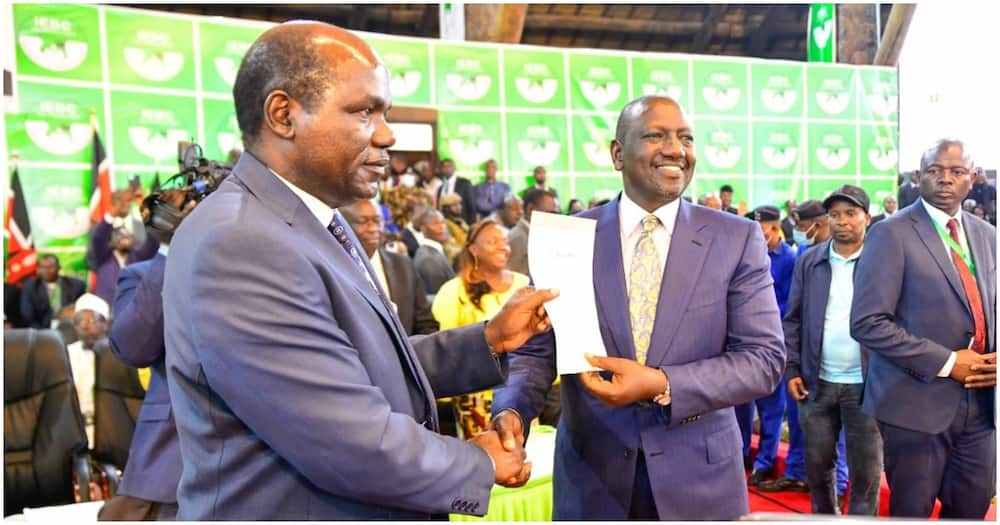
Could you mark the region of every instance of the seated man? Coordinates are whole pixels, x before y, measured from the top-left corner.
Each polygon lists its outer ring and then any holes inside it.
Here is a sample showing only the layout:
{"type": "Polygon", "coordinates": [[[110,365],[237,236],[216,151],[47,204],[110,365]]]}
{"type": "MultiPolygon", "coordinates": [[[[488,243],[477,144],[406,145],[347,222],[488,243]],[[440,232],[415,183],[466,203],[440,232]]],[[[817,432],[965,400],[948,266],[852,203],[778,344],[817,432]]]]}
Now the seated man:
{"type": "Polygon", "coordinates": [[[79,339],[67,346],[71,369],[79,400],[80,408],[84,418],[88,442],[93,446],[94,438],[94,411],[95,359],[94,348],[97,341],[107,337],[108,332],[109,306],[104,300],[93,294],[88,293],[83,295],[76,301],[73,323],[79,339]]]}
{"type": "Polygon", "coordinates": [[[85,292],[85,284],[77,278],[60,275],[60,263],[56,255],[46,254],[39,259],[37,277],[26,279],[20,295],[20,306],[22,318],[30,327],[44,329],[53,328],[58,321],[72,319],[74,302],[85,292]]]}

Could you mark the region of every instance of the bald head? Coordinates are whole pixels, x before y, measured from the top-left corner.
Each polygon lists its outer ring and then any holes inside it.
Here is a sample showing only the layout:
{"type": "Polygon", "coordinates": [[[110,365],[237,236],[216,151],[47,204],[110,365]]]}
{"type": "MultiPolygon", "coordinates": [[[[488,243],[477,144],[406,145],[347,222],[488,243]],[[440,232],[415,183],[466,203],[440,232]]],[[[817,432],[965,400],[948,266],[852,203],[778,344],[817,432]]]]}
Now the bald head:
{"type": "Polygon", "coordinates": [[[323,98],[324,92],[331,88],[335,80],[358,66],[373,68],[381,62],[367,43],[349,31],[328,24],[317,22],[294,21],[278,25],[263,33],[248,50],[242,62],[235,81],[233,91],[237,117],[245,148],[250,150],[259,140],[265,114],[265,101],[272,92],[282,91],[310,112],[323,98]]]}
{"type": "Polygon", "coordinates": [[[615,139],[622,143],[629,128],[634,122],[638,121],[641,117],[651,106],[661,104],[671,105],[683,111],[680,105],[672,98],[660,95],[651,95],[638,98],[628,103],[621,112],[617,121],[615,139]]]}

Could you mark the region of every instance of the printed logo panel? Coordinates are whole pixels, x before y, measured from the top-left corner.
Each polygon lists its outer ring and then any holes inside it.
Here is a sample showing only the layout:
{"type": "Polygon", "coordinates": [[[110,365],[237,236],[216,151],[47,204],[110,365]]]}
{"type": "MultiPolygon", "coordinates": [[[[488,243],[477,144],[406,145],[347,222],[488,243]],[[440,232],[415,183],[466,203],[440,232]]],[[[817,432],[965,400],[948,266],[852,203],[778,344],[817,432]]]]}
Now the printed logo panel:
{"type": "Polygon", "coordinates": [[[613,172],[614,168],[610,152],[610,145],[614,137],[617,117],[612,114],[596,115],[574,115],[572,123],[573,131],[573,141],[574,169],[578,172],[598,172],[609,173],[613,172]]]}
{"type": "Polygon", "coordinates": [[[637,57],[633,56],[629,58],[632,62],[633,92],[635,97],[653,95],[667,96],[678,102],[687,111],[692,111],[692,101],[689,93],[689,69],[690,61],[686,59],[670,59],[637,57]]]}
{"type": "Polygon", "coordinates": [[[695,111],[697,115],[742,116],[747,115],[748,103],[747,62],[732,62],[705,60],[693,60],[693,68],[695,83],[695,111]]]}
{"type": "Polygon", "coordinates": [[[861,103],[861,110],[860,119],[864,121],[897,122],[899,105],[898,84],[897,74],[894,70],[870,69],[866,68],[860,71],[861,87],[860,97],[861,103]]]}
{"type": "Polygon", "coordinates": [[[717,120],[701,118],[697,118],[694,125],[697,163],[696,174],[745,174],[749,172],[749,149],[747,125],[745,121],[717,120]]]}
{"type": "Polygon", "coordinates": [[[368,42],[377,52],[387,67],[390,77],[390,92],[392,96],[394,105],[431,105],[430,86],[430,51],[429,46],[426,42],[417,40],[401,40],[368,38],[368,42]]]}
{"type": "Polygon", "coordinates": [[[519,50],[504,47],[503,52],[504,61],[506,106],[512,108],[537,108],[562,109],[566,108],[563,53],[531,50],[519,50]]]}
{"type": "Polygon", "coordinates": [[[751,63],[751,73],[754,97],[752,107],[753,116],[782,117],[797,118],[803,115],[804,103],[803,66],[793,65],[763,63],[758,61],[751,63]]]}
{"type": "Polygon", "coordinates": [[[199,21],[199,36],[201,43],[201,52],[202,87],[203,91],[231,95],[237,73],[246,52],[259,35],[265,31],[264,27],[223,24],[199,21]]]}
{"type": "Polygon", "coordinates": [[[137,93],[112,91],[111,95],[112,105],[115,109],[113,117],[114,147],[114,160],[116,164],[163,166],[162,171],[170,173],[176,169],[177,145],[179,141],[197,141],[195,98],[158,95],[154,97],[137,93]]]}
{"type": "Polygon", "coordinates": [[[32,236],[36,246],[86,246],[90,227],[88,202],[90,177],[89,170],[69,170],[20,166],[18,170],[32,228],[32,236]]]}
{"type": "Polygon", "coordinates": [[[6,128],[9,150],[17,151],[22,160],[35,161],[90,162],[92,138],[90,112],[93,108],[102,133],[104,129],[103,123],[104,109],[102,92],[98,89],[82,88],[67,89],[63,87],[23,81],[17,84],[20,97],[20,113],[9,113],[5,115],[7,123],[6,128]]]}
{"type": "Polygon", "coordinates": [[[827,124],[811,123],[808,128],[809,158],[809,175],[856,175],[856,139],[857,127],[852,124],[827,124]]]}
{"type": "Polygon", "coordinates": [[[809,94],[808,117],[813,118],[855,120],[857,108],[856,69],[841,67],[813,65],[807,71],[807,92],[809,94]]]}
{"type": "Polygon", "coordinates": [[[230,151],[234,150],[243,151],[242,135],[239,129],[233,101],[202,100],[206,135],[204,144],[202,144],[203,152],[206,158],[223,162],[227,161],[230,151]]]}
{"type": "Polygon", "coordinates": [[[866,175],[875,175],[894,176],[898,173],[897,169],[898,161],[898,145],[897,130],[895,125],[860,125],[860,136],[861,174],[866,175]]]}
{"type": "Polygon", "coordinates": [[[438,111],[438,154],[440,159],[451,158],[455,163],[457,172],[471,173],[474,181],[483,173],[483,165],[490,158],[498,161],[498,170],[505,171],[505,167],[501,163],[502,146],[500,117],[497,113],[481,111],[438,111]]]}
{"type": "Polygon", "coordinates": [[[14,4],[13,8],[16,39],[17,74],[97,82],[101,81],[101,66],[98,12],[96,8],[84,5],[42,4],[14,4]]]}
{"type": "Polygon", "coordinates": [[[571,52],[569,56],[570,70],[571,107],[576,110],[607,111],[619,112],[629,100],[627,80],[627,63],[625,57],[571,52]]]}
{"type": "Polygon", "coordinates": [[[522,172],[529,173],[537,166],[544,166],[547,170],[560,172],[568,170],[568,143],[566,132],[566,118],[561,115],[521,113],[507,113],[506,120],[510,171],[515,174],[522,172]]]}
{"type": "Polygon", "coordinates": [[[753,174],[789,174],[804,173],[806,169],[805,148],[802,142],[803,136],[803,126],[801,122],[755,122],[752,127],[753,131],[753,174]]]}
{"type": "Polygon", "coordinates": [[[154,15],[133,11],[122,11],[107,9],[105,13],[106,17],[109,65],[109,71],[112,83],[177,89],[194,90],[193,22],[187,19],[154,15]]]}
{"type": "Polygon", "coordinates": [[[437,104],[442,105],[471,106],[499,106],[499,83],[498,50],[480,47],[469,47],[453,45],[437,45],[435,49],[436,69],[436,88],[437,104]]]}

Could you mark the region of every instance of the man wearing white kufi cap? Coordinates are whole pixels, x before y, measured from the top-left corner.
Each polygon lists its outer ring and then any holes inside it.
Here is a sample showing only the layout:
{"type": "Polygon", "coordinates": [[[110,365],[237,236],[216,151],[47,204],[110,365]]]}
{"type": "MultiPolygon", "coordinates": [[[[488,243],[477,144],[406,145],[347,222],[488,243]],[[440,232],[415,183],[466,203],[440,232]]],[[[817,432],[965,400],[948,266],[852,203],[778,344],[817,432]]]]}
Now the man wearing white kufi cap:
{"type": "Polygon", "coordinates": [[[82,412],[84,416],[88,442],[93,446],[94,430],[94,394],[95,372],[95,355],[93,351],[96,341],[107,337],[108,330],[109,304],[90,292],[79,297],[75,303],[75,313],[73,319],[73,324],[79,338],[79,340],[67,346],[73,376],[82,412]]]}

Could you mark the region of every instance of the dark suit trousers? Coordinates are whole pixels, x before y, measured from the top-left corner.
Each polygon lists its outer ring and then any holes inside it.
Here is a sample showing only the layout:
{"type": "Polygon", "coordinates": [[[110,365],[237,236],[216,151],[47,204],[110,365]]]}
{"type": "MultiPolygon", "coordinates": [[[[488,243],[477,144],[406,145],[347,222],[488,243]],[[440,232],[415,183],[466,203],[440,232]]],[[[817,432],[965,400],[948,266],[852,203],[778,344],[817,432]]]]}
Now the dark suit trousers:
{"type": "Polygon", "coordinates": [[[637,464],[631,502],[628,519],[642,521],[659,521],[659,516],[653,495],[648,471],[644,454],[641,449],[637,455],[637,464]]]}
{"type": "Polygon", "coordinates": [[[964,392],[957,412],[949,428],[938,434],[928,434],[879,422],[883,438],[885,465],[890,491],[890,515],[894,517],[928,518],[932,513],[936,498],[941,500],[940,519],[965,519],[982,520],[989,508],[996,484],[996,442],[993,416],[987,408],[993,406],[989,398],[995,394],[995,388],[983,389],[971,389],[964,392]]]}

